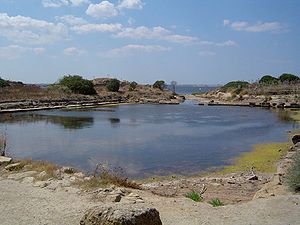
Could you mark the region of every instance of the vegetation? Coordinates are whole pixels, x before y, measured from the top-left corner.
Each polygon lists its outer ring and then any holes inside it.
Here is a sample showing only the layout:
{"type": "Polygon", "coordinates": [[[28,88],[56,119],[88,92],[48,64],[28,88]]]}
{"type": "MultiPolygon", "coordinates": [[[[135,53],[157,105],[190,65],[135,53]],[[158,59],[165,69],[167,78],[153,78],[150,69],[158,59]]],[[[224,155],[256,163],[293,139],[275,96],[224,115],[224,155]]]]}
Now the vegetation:
{"type": "Polygon", "coordinates": [[[136,88],[138,84],[136,84],[138,83],[134,81],[130,83],[129,91],[134,91],[136,88]]]}
{"type": "Polygon", "coordinates": [[[193,191],[192,192],[186,193],[185,197],[189,198],[194,201],[197,202],[201,202],[203,199],[201,195],[193,191]]]}
{"type": "Polygon", "coordinates": [[[253,167],[256,171],[270,173],[276,172],[277,168],[276,167],[276,162],[278,162],[282,156],[286,154],[288,150],[290,144],[288,142],[284,143],[278,142],[279,143],[274,142],[276,143],[260,144],[254,145],[254,150],[250,152],[243,153],[240,157],[236,159],[236,163],[234,165],[226,166],[220,173],[229,173],[243,171],[250,171],[253,167]]]}
{"type": "Polygon", "coordinates": [[[277,84],[278,82],[278,78],[274,77],[270,75],[266,75],[262,77],[259,81],[260,84],[267,84],[265,85],[273,84],[277,84]]]}
{"type": "Polygon", "coordinates": [[[59,85],[65,86],[66,87],[72,91],[73,93],[78,94],[88,95],[92,95],[96,94],[96,91],[93,84],[90,80],[83,79],[81,76],[77,75],[68,75],[70,76],[65,76],[61,79],[59,81],[59,85]]]}
{"type": "Polygon", "coordinates": [[[85,180],[78,183],[82,188],[87,189],[93,189],[101,187],[105,187],[109,185],[113,184],[117,186],[120,186],[129,188],[140,189],[140,185],[132,181],[129,181],[127,177],[124,176],[123,171],[121,168],[116,168],[110,169],[108,165],[97,164],[96,168],[94,172],[93,177],[89,180],[85,180]]]}
{"type": "Polygon", "coordinates": [[[0,88],[2,88],[8,86],[9,86],[9,82],[5,80],[0,77],[0,88]]]}
{"type": "Polygon", "coordinates": [[[287,182],[289,186],[292,190],[296,192],[300,192],[300,152],[296,153],[296,154],[294,158],[294,161],[292,165],[288,171],[287,178],[287,182]]]}
{"type": "Polygon", "coordinates": [[[107,90],[113,92],[118,92],[120,87],[120,81],[117,79],[112,79],[108,81],[107,80],[106,86],[107,90]]]}
{"type": "Polygon", "coordinates": [[[209,203],[210,204],[214,207],[224,206],[224,203],[219,200],[218,198],[216,198],[212,199],[209,203]]]}
{"type": "Polygon", "coordinates": [[[233,81],[231,82],[230,82],[226,84],[222,87],[221,88],[222,91],[227,91],[237,89],[245,88],[249,86],[250,84],[249,82],[243,81],[233,81]]]}
{"type": "Polygon", "coordinates": [[[278,79],[283,83],[295,83],[299,82],[300,78],[298,76],[291,74],[290,74],[285,73],[281,75],[278,79]]]}
{"type": "Polygon", "coordinates": [[[156,88],[162,90],[165,88],[165,81],[161,80],[157,80],[153,85],[153,88],[156,88]]]}

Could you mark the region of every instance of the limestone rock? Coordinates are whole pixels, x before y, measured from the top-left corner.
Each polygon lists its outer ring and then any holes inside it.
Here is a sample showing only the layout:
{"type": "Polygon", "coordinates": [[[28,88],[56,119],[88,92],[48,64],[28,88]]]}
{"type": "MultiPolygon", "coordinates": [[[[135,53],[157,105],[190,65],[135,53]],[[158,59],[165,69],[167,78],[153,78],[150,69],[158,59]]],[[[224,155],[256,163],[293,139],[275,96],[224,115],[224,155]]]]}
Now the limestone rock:
{"type": "Polygon", "coordinates": [[[10,164],[5,167],[5,169],[10,171],[14,170],[19,166],[22,164],[18,163],[12,163],[14,164],[10,164]]]}
{"type": "Polygon", "coordinates": [[[119,204],[115,204],[113,205],[106,205],[98,206],[87,211],[81,220],[79,225],[162,225],[162,223],[159,216],[159,212],[153,208],[137,207],[130,205],[123,206],[119,204]]]}
{"type": "Polygon", "coordinates": [[[12,160],[13,159],[8,157],[2,156],[0,156],[0,165],[6,163],[10,163],[12,160]]]}

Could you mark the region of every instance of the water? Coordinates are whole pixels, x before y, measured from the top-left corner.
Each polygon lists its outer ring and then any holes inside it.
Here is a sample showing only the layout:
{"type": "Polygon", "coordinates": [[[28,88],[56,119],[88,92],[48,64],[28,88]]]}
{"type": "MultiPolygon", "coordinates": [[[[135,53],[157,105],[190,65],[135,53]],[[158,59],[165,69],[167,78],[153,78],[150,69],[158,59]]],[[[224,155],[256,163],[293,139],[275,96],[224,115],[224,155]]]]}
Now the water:
{"type": "Polygon", "coordinates": [[[130,178],[142,178],[159,175],[181,174],[190,175],[214,167],[227,165],[231,159],[237,156],[242,152],[251,150],[251,145],[263,142],[287,141],[286,131],[292,129],[292,123],[280,121],[275,112],[256,108],[238,107],[211,107],[194,105],[191,101],[180,105],[126,105],[115,107],[73,111],[55,110],[0,115],[0,130],[6,131],[8,138],[8,153],[14,157],[47,160],[63,165],[70,165],[86,171],[92,171],[96,163],[100,162],[122,167],[130,178]]]}
{"type": "MultiPolygon", "coordinates": [[[[217,88],[217,86],[213,86],[197,85],[176,85],[175,90],[177,94],[187,94],[200,93],[204,93],[213,90],[217,88]]],[[[168,85],[167,87],[168,89],[173,91],[172,88],[172,86],[168,85]]]]}

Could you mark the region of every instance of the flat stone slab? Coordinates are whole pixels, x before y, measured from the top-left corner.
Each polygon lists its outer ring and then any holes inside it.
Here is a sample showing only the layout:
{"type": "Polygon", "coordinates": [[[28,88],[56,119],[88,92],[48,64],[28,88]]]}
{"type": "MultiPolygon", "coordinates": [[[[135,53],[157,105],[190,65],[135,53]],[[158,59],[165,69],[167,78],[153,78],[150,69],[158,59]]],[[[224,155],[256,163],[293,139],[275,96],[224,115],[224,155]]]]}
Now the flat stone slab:
{"type": "Polygon", "coordinates": [[[24,179],[26,177],[31,177],[36,175],[38,173],[35,171],[29,171],[25,172],[12,174],[7,177],[8,179],[19,180],[24,179]]]}
{"type": "Polygon", "coordinates": [[[1,156],[0,157],[0,165],[4,163],[10,163],[12,160],[12,158],[1,156]]]}

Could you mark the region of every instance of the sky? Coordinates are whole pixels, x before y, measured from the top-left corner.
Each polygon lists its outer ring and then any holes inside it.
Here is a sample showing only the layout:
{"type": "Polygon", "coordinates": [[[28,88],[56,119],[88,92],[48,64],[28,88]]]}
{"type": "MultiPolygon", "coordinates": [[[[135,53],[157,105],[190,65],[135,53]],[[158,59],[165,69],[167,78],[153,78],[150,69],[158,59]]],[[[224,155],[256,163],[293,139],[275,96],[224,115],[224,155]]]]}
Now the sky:
{"type": "Polygon", "coordinates": [[[233,80],[255,81],[263,75],[268,74],[276,76],[286,73],[300,74],[300,0],[294,0],[131,0],[4,0],[0,0],[0,77],[30,83],[53,83],[63,76],[77,74],[89,79],[100,77],[110,77],[142,83],[153,83],[157,80],[176,81],[180,84],[221,84],[233,80]]]}

